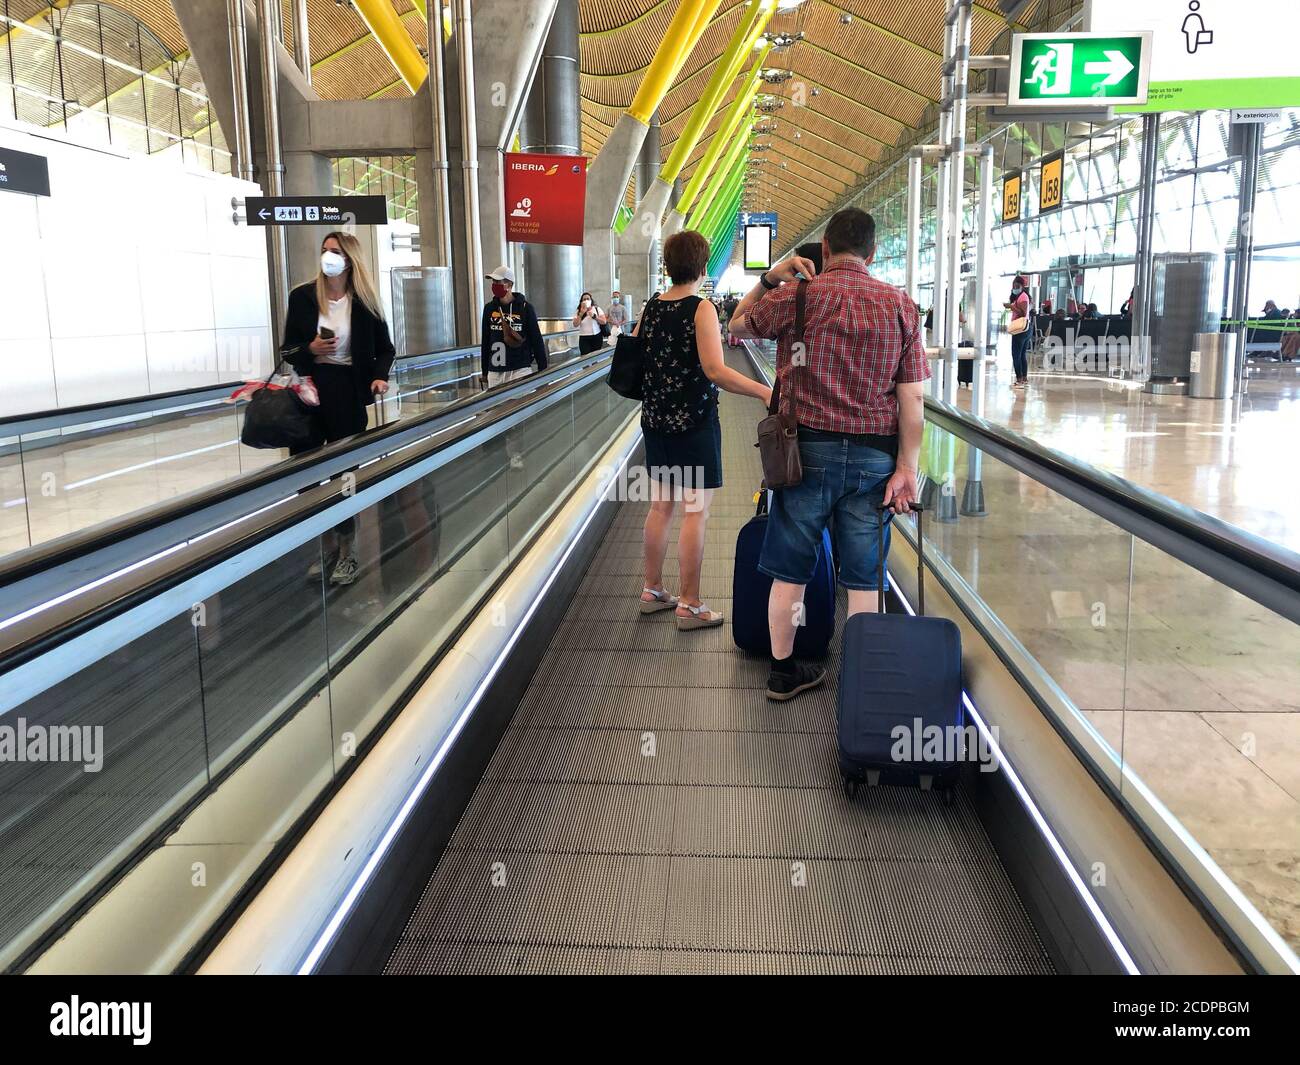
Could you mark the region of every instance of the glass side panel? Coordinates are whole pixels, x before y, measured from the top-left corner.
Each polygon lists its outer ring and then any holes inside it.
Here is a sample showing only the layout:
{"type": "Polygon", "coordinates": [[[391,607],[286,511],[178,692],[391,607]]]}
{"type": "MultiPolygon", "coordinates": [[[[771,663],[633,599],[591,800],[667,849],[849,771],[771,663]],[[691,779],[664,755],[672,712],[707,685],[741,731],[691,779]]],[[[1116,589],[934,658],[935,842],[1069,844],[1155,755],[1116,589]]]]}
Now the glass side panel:
{"type": "Polygon", "coordinates": [[[1300,628],[928,422],[921,464],[927,479],[926,539],[976,597],[1029,653],[1073,703],[1074,731],[1084,722],[1107,756],[1096,764],[1140,810],[1145,807],[1144,784],[1293,948],[1300,947],[1300,681],[1300,628]]]}
{"type": "MultiPolygon", "coordinates": [[[[508,431],[490,427],[479,444],[402,485],[400,473],[386,482],[387,495],[321,536],[307,540],[254,570],[232,578],[202,602],[0,716],[0,967],[10,964],[78,904],[89,902],[96,921],[109,920],[111,946],[100,941],[92,957],[73,935],[54,940],[35,968],[63,971],[170,971],[384,722],[551,514],[637,408],[596,379],[574,393],[525,409],[523,420],[508,431]],[[54,757],[34,739],[57,730],[71,750],[54,757]],[[131,886],[95,902],[95,892],[123,871],[131,886]],[[357,566],[338,569],[353,554],[357,566]],[[20,737],[23,758],[12,756],[20,737]]],[[[94,631],[110,642],[123,622],[113,619],[94,631]]]]}

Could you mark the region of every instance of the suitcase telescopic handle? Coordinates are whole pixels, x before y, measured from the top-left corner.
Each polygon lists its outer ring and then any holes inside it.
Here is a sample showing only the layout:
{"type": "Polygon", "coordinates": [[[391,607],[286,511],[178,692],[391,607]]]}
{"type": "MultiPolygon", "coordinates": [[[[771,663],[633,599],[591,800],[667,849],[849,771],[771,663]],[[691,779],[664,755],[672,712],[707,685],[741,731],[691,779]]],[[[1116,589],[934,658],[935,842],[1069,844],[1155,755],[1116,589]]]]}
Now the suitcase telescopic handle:
{"type": "MultiPolygon", "coordinates": [[[[895,513],[890,506],[883,506],[881,510],[881,519],[878,525],[878,613],[885,613],[885,528],[895,513]]],[[[917,613],[922,616],[925,612],[924,595],[923,524],[923,506],[918,502],[912,502],[909,509],[917,515],[918,595],[917,613]]]]}

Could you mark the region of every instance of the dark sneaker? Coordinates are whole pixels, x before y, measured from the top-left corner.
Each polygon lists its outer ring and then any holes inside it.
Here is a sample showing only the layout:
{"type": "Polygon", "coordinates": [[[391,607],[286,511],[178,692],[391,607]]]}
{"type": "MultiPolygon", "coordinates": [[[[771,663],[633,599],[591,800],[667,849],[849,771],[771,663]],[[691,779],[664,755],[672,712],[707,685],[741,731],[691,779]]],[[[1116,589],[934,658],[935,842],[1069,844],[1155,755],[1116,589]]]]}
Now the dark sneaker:
{"type": "Polygon", "coordinates": [[[826,676],[826,670],[822,667],[797,662],[793,672],[779,672],[775,670],[770,671],[767,686],[767,699],[777,701],[787,701],[806,691],[822,684],[826,676]]]}
{"type": "Polygon", "coordinates": [[[341,557],[336,564],[330,578],[330,584],[337,586],[348,586],[356,581],[359,571],[359,565],[357,556],[353,553],[341,557]]]}

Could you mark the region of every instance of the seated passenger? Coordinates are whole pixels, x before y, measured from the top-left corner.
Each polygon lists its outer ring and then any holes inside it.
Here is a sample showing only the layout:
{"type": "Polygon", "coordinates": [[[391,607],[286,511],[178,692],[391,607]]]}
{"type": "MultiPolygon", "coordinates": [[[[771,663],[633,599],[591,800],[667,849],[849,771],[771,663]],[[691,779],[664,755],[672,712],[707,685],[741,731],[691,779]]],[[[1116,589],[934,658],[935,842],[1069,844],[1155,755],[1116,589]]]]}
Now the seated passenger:
{"type": "Polygon", "coordinates": [[[508,267],[502,266],[486,276],[491,282],[492,299],[484,307],[481,329],[481,381],[485,387],[491,388],[531,373],[534,361],[539,372],[547,368],[548,363],[546,346],[541,333],[536,311],[523,294],[514,292],[514,274],[508,267]]]}
{"type": "Polygon", "coordinates": [[[718,412],[718,387],[768,403],[771,389],[725,365],[717,313],[712,303],[697,294],[711,253],[708,241],[698,232],[686,230],[669,237],[663,245],[663,264],[673,286],[648,302],[633,333],[643,339],[643,396],[641,420],[645,446],[645,463],[650,479],[651,504],[644,528],[644,584],[640,605],[642,614],[674,608],[679,631],[721,626],[724,615],[708,608],[700,598],[701,572],[707,522],[713,491],[722,486],[721,430],[718,412]],[[662,571],[676,503],[684,503],[678,549],[679,595],[674,598],[663,585],[662,571]]]}
{"type": "MultiPolygon", "coordinates": [[[[378,294],[356,236],[342,232],[331,232],[322,243],[318,278],[294,289],[289,295],[284,338],[288,360],[301,375],[312,377],[321,402],[312,411],[322,443],[334,442],[364,431],[368,421],[366,405],[388,391],[388,379],[395,352],[378,294]]],[[[331,585],[351,585],[360,572],[355,546],[356,518],[348,518],[322,537],[322,556],[308,570],[309,579],[318,579],[323,569],[328,569],[331,585]]]]}
{"type": "Polygon", "coordinates": [[[1094,303],[1088,303],[1082,317],[1087,320],[1098,320],[1100,317],[1097,305],[1094,303]]]}
{"type": "Polygon", "coordinates": [[[923,426],[924,381],[930,376],[915,308],[905,293],[872,277],[867,269],[876,251],[874,218],[853,207],[834,214],[822,240],[823,272],[797,255],[777,265],[742,299],[732,328],[742,335],[777,339],[779,387],[794,399],[804,477],[800,485],[775,491],[758,568],[774,579],[768,607],[772,655],[766,693],[770,699],[785,701],[825,681],[825,668],[795,661],[793,651],[797,615],[807,583],[813,578],[824,528],[834,516],[840,581],[848,590],[849,614],[874,610],[882,505],[905,514],[917,497],[917,473],[923,426]],[[803,365],[792,365],[797,274],[807,276],[803,365]]]}

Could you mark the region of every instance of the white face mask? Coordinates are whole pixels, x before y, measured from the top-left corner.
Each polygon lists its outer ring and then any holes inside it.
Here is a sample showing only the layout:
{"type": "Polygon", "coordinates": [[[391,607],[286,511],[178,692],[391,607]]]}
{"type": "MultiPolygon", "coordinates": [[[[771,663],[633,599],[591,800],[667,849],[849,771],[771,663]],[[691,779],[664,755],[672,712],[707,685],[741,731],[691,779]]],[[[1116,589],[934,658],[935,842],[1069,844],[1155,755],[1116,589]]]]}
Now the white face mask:
{"type": "Polygon", "coordinates": [[[336,277],[342,274],[347,268],[347,259],[338,252],[326,251],[321,254],[321,269],[323,274],[328,277],[336,277]]]}

